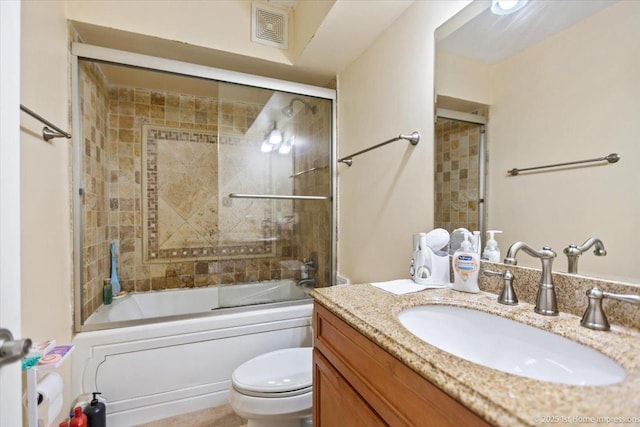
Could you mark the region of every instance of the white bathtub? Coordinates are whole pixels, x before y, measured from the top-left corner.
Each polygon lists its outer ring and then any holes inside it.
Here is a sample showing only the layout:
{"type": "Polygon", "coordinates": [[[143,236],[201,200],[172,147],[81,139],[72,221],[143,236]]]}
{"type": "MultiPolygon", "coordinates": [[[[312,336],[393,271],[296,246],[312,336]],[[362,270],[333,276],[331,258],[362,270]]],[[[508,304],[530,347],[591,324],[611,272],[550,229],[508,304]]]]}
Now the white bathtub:
{"type": "MultiPolygon", "coordinates": [[[[185,413],[226,404],[232,371],[243,362],[262,353],[288,347],[311,346],[311,323],[312,305],[310,300],[287,303],[265,304],[211,311],[221,300],[228,301],[230,295],[218,294],[214,288],[205,288],[130,295],[99,311],[93,321],[100,322],[111,319],[118,322],[130,322],[128,315],[153,323],[78,333],[72,341],[77,346],[71,356],[72,372],[71,397],[100,390],[107,401],[107,416],[109,425],[114,427],[134,425],[185,413]],[[177,320],[152,322],[155,317],[184,316],[177,320]],[[201,312],[204,308],[209,314],[189,318],[187,312],[201,312]]],[[[244,298],[266,299],[286,290],[293,292],[303,292],[289,280],[259,285],[234,285],[227,288],[239,287],[228,303],[233,304],[244,298]],[[248,296],[250,286],[255,287],[252,298],[248,296]]]]}
{"type": "Polygon", "coordinates": [[[137,320],[186,315],[200,313],[207,313],[215,309],[301,299],[307,296],[308,290],[295,286],[295,282],[290,280],[271,281],[230,285],[223,285],[201,288],[194,288],[186,290],[169,290],[132,294],[113,300],[112,304],[101,306],[85,321],[85,325],[110,324],[110,328],[120,326],[122,322],[129,322],[137,320]]]}

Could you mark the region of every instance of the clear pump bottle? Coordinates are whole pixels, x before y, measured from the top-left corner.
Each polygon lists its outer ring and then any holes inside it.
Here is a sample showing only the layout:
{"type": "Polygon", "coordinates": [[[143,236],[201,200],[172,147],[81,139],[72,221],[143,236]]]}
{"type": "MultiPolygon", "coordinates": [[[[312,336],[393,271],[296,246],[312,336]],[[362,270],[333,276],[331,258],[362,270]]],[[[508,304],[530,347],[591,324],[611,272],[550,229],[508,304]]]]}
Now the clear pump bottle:
{"type": "Polygon", "coordinates": [[[493,262],[501,262],[501,254],[497,242],[494,238],[496,234],[503,233],[499,230],[488,230],[487,233],[489,235],[489,239],[487,241],[484,251],[482,255],[482,259],[487,260],[493,262]]]}

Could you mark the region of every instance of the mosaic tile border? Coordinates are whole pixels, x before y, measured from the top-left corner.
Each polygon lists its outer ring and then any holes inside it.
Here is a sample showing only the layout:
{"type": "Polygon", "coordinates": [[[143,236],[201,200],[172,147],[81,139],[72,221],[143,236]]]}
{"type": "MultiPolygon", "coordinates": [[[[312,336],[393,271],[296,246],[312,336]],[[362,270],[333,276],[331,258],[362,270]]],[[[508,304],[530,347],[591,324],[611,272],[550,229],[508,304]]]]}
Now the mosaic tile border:
{"type": "MultiPolygon", "coordinates": [[[[159,249],[158,234],[157,142],[159,140],[164,140],[218,144],[217,132],[184,129],[144,124],[142,128],[142,145],[143,180],[142,184],[143,202],[143,250],[144,262],[159,262],[197,260],[209,260],[242,256],[256,257],[269,256],[275,252],[274,243],[267,241],[249,244],[216,246],[207,246],[192,248],[170,249],[159,249]]],[[[223,138],[222,143],[238,143],[243,138],[223,138]]]]}

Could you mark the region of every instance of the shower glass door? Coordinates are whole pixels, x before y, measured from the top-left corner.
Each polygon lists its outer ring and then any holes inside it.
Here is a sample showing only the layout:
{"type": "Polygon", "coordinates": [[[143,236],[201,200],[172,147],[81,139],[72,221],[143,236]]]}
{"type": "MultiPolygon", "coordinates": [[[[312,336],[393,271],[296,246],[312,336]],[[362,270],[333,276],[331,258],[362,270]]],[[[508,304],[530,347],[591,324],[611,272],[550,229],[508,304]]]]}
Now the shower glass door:
{"type": "MultiPolygon", "coordinates": [[[[74,229],[76,237],[76,325],[112,322],[109,307],[102,305],[102,282],[112,276],[110,247],[115,243],[116,269],[122,291],[132,294],[174,289],[217,288],[207,309],[308,298],[309,289],[333,284],[332,223],[332,100],[216,80],[202,77],[81,58],[77,61],[78,120],[81,146],[76,147],[74,229]]],[[[297,85],[278,81],[283,88],[297,85]]]]}
{"type": "Polygon", "coordinates": [[[329,165],[331,149],[331,104],[329,100],[255,88],[236,84],[221,83],[219,88],[218,197],[218,240],[222,261],[220,265],[220,305],[225,307],[306,298],[311,288],[325,286],[330,283],[331,254],[330,247],[331,178],[329,165]]]}

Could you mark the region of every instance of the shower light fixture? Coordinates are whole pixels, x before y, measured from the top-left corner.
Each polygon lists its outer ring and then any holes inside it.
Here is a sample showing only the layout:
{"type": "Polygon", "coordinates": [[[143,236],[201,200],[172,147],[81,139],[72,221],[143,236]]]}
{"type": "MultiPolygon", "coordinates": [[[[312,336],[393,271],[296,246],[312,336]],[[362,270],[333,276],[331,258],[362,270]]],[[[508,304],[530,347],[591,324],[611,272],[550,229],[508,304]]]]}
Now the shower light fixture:
{"type": "Polygon", "coordinates": [[[266,139],[262,141],[261,148],[261,152],[266,153],[268,153],[272,151],[274,147],[275,146],[271,145],[266,139]]]}
{"type": "Polygon", "coordinates": [[[274,125],[270,132],[267,135],[265,139],[267,140],[269,144],[273,145],[277,145],[281,143],[283,139],[282,134],[277,128],[277,124],[278,123],[274,122],[274,125]]]}
{"type": "Polygon", "coordinates": [[[295,136],[292,136],[286,140],[282,143],[278,149],[278,153],[281,154],[289,154],[293,145],[294,145],[295,141],[295,136]]]}
{"type": "Polygon", "coordinates": [[[299,101],[300,102],[314,114],[316,114],[317,110],[317,107],[311,105],[303,99],[299,97],[294,97],[287,106],[286,106],[281,110],[284,115],[289,118],[293,117],[294,113],[293,105],[295,101],[299,101]]]}
{"type": "Polygon", "coordinates": [[[273,128],[266,133],[261,145],[261,152],[265,153],[269,153],[277,151],[280,154],[287,154],[291,152],[291,148],[294,144],[295,140],[295,136],[292,136],[286,140],[284,140],[283,135],[277,128],[277,122],[274,122],[273,128]]]}
{"type": "Polygon", "coordinates": [[[524,7],[528,0],[492,0],[491,9],[492,13],[496,15],[507,15],[516,12],[524,7]]]}

